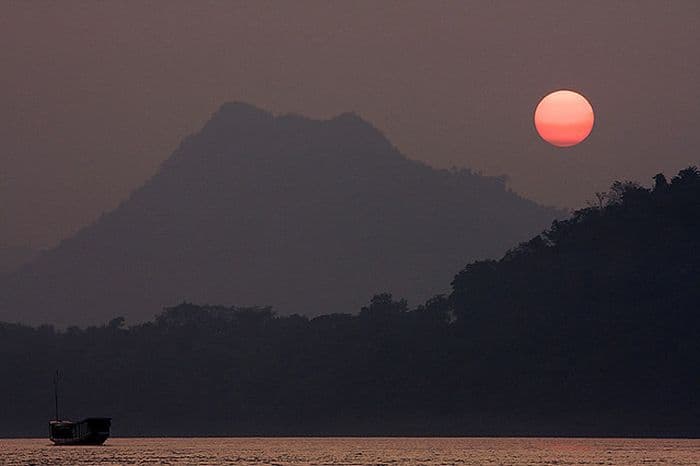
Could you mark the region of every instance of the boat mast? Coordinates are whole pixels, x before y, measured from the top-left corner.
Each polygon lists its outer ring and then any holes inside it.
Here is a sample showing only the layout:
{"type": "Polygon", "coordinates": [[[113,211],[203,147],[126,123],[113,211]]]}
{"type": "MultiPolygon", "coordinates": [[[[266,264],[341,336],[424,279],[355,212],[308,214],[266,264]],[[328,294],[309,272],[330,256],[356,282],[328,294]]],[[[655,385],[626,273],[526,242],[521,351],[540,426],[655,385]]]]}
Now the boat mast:
{"type": "Polygon", "coordinates": [[[60,420],[59,416],[58,405],[58,384],[60,376],[60,374],[58,370],[56,370],[53,380],[54,384],[55,414],[55,420],[60,420]]]}

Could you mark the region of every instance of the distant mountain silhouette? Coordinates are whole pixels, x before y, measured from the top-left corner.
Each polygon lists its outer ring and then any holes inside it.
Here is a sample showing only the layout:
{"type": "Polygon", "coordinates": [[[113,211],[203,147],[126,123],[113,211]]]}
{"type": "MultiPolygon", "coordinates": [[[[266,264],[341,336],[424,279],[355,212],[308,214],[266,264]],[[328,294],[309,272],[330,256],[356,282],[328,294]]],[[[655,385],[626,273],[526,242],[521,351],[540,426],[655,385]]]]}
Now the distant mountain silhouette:
{"type": "Polygon", "coordinates": [[[354,114],[343,114],[326,122],[293,115],[277,116],[241,102],[224,104],[198,134],[185,139],[156,175],[121,205],[0,283],[0,316],[1,320],[65,324],[100,322],[119,314],[132,321],[148,319],[161,307],[183,301],[272,305],[278,312],[316,313],[354,311],[374,292],[389,289],[415,303],[443,290],[454,272],[470,260],[494,256],[540,230],[561,212],[528,201],[507,190],[500,179],[483,177],[466,170],[438,170],[404,157],[377,129],[354,114]]]}

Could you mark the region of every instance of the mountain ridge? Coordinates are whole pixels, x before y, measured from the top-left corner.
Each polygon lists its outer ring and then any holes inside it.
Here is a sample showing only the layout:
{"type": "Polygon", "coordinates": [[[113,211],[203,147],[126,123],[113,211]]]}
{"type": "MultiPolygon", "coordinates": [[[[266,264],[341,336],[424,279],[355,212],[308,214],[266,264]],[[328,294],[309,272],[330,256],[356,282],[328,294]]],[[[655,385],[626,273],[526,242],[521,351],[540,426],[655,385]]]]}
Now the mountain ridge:
{"type": "Polygon", "coordinates": [[[273,306],[280,312],[314,314],[329,310],[356,311],[372,293],[389,289],[416,302],[441,291],[450,274],[471,259],[494,256],[543,227],[561,212],[539,206],[507,190],[500,180],[482,177],[467,170],[438,170],[404,157],[379,130],[354,113],[345,113],[328,120],[316,120],[292,114],[276,116],[247,103],[224,103],[198,133],[187,136],[156,173],[115,209],[41,256],[0,285],[0,317],[5,320],[45,321],[59,324],[95,322],[121,314],[136,320],[150,318],[159,308],[185,300],[273,306]]]}

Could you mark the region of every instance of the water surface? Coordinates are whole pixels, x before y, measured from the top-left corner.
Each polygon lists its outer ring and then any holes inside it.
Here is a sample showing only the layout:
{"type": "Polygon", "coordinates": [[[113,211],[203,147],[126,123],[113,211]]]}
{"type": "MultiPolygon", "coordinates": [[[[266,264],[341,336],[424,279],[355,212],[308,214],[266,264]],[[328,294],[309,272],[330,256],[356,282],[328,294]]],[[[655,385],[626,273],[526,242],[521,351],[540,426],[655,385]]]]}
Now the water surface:
{"type": "Polygon", "coordinates": [[[700,465],[700,440],[509,438],[185,438],[111,438],[105,445],[97,447],[54,447],[46,439],[0,439],[0,465],[267,465],[554,465],[700,465]]]}

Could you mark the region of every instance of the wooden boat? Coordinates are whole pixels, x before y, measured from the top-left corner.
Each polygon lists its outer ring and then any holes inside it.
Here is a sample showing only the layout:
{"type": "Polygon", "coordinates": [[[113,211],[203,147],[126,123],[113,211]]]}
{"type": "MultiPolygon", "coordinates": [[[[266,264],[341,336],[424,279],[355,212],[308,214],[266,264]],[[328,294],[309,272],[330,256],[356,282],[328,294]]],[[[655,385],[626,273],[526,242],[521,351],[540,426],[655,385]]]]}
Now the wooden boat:
{"type": "Polygon", "coordinates": [[[78,422],[55,420],[49,422],[49,437],[52,442],[57,445],[99,445],[103,444],[110,434],[111,418],[105,418],[87,418],[78,422]]]}
{"type": "Polygon", "coordinates": [[[61,375],[56,371],[54,378],[55,412],[55,419],[49,422],[49,438],[55,445],[102,445],[110,435],[111,418],[101,417],[94,417],[88,418],[75,422],[64,420],[60,420],[58,409],[58,383],[61,375]]]}

